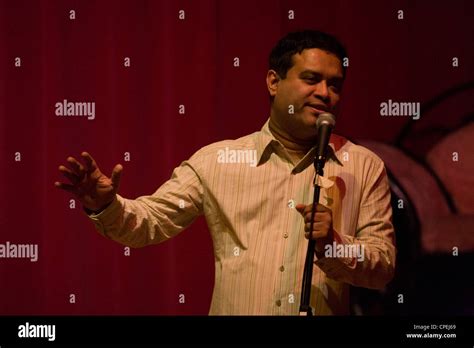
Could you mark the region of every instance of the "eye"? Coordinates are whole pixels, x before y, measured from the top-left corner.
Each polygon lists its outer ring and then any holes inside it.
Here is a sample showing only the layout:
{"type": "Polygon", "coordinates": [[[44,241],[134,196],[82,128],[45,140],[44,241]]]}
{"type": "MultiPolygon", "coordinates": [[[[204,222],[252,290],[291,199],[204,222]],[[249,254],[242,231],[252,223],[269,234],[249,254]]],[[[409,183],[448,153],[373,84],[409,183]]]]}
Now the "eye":
{"type": "Polygon", "coordinates": [[[335,93],[340,93],[340,92],[342,88],[342,81],[339,79],[333,79],[335,80],[330,81],[332,80],[329,81],[328,88],[329,88],[335,93]]]}
{"type": "Polygon", "coordinates": [[[305,81],[309,84],[313,84],[317,83],[317,79],[315,78],[308,78],[310,77],[302,79],[305,81]]]}

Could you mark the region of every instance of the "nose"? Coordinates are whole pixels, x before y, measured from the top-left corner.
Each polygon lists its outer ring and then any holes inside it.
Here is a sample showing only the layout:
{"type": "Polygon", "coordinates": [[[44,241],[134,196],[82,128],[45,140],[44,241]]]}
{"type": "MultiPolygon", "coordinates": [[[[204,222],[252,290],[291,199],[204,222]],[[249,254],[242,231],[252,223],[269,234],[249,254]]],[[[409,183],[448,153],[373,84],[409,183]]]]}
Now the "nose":
{"type": "Polygon", "coordinates": [[[315,85],[315,88],[313,93],[314,95],[315,96],[321,99],[325,102],[329,101],[329,92],[327,84],[325,80],[321,80],[320,82],[315,85]]]}

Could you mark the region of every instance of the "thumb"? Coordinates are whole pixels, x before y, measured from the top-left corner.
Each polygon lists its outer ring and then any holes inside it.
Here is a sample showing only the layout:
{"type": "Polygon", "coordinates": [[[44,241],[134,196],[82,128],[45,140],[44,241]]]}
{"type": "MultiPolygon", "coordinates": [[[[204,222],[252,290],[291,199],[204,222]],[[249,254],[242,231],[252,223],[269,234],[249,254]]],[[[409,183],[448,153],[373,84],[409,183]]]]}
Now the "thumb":
{"type": "Polygon", "coordinates": [[[301,204],[297,204],[295,207],[296,210],[301,214],[303,214],[304,210],[306,206],[307,205],[303,204],[299,203],[301,204]]]}
{"type": "Polygon", "coordinates": [[[117,164],[114,168],[112,172],[111,179],[114,188],[118,190],[123,169],[122,165],[121,164],[117,164]]]}

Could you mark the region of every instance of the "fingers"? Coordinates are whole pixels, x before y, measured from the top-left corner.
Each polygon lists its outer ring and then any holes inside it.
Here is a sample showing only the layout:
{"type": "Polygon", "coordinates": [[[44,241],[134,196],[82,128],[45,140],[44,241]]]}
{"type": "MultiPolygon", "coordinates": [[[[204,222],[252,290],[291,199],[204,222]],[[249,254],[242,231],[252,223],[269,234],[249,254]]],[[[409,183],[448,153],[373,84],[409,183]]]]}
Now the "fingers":
{"type": "MultiPolygon", "coordinates": [[[[326,231],[328,226],[330,225],[325,222],[314,222],[313,225],[313,231],[320,231],[326,229],[326,231]]],[[[310,224],[311,223],[305,223],[304,228],[305,232],[309,232],[311,227],[310,224]]]]}
{"type": "MultiPolygon", "coordinates": [[[[329,221],[332,219],[331,216],[331,212],[316,212],[314,216],[314,221],[316,222],[325,221],[329,221]]],[[[309,223],[310,221],[311,223],[311,211],[304,216],[304,221],[309,223]]]]}
{"type": "MultiPolygon", "coordinates": [[[[315,210],[313,226],[311,234],[311,239],[315,239],[315,240],[327,237],[332,224],[332,211],[328,208],[321,204],[315,205],[315,210]]],[[[308,205],[302,204],[297,204],[295,207],[298,212],[304,217],[305,225],[304,224],[305,238],[310,239],[311,222],[312,208],[312,204],[308,205]]]]}
{"type": "MultiPolygon", "coordinates": [[[[303,216],[305,216],[309,213],[311,213],[312,207],[312,205],[311,204],[307,205],[301,204],[297,204],[295,207],[299,213],[300,212],[303,216]]],[[[317,204],[316,207],[316,212],[330,212],[332,211],[328,208],[321,204],[317,204]]]]}
{"type": "MultiPolygon", "coordinates": [[[[323,221],[331,219],[332,211],[328,208],[320,204],[318,204],[315,214],[314,222],[315,221],[323,221]]],[[[311,220],[311,205],[307,206],[306,206],[302,204],[299,204],[294,207],[303,215],[305,223],[306,222],[310,222],[311,220]]]]}
{"type": "MultiPolygon", "coordinates": [[[[311,234],[311,239],[314,239],[327,238],[330,233],[331,229],[331,227],[330,223],[326,222],[317,222],[313,223],[313,230],[311,234]]],[[[304,227],[305,234],[305,238],[309,240],[311,225],[310,227],[310,223],[306,223],[304,227]]]]}
{"type": "Polygon", "coordinates": [[[95,161],[90,154],[86,152],[82,152],[81,155],[83,158],[85,162],[85,169],[87,173],[91,173],[95,171],[98,168],[96,163],[95,161]]]}
{"type": "Polygon", "coordinates": [[[330,211],[332,210],[327,207],[321,204],[318,204],[316,207],[316,211],[319,212],[332,212],[330,211]]]}
{"type": "Polygon", "coordinates": [[[68,184],[57,182],[54,183],[55,187],[59,188],[72,193],[75,193],[76,189],[75,187],[78,183],[82,181],[87,171],[91,167],[96,168],[95,162],[88,153],[84,152],[80,155],[84,156],[87,167],[78,161],[73,157],[69,156],[66,161],[67,161],[70,167],[69,168],[61,164],[58,169],[70,182],[72,184],[68,184]]]}
{"type": "Polygon", "coordinates": [[[74,173],[81,181],[85,174],[85,170],[84,166],[80,163],[74,158],[70,156],[70,157],[67,158],[67,162],[70,164],[71,168],[70,168],[73,173],[74,173]]]}
{"type": "MultiPolygon", "coordinates": [[[[328,236],[321,231],[313,231],[312,236],[311,234],[311,239],[317,240],[318,239],[328,236]]],[[[310,234],[309,232],[305,232],[305,238],[309,240],[310,234]]]]}
{"type": "Polygon", "coordinates": [[[303,218],[306,214],[311,213],[312,205],[297,204],[295,207],[299,213],[303,215],[303,218]]]}
{"type": "Polygon", "coordinates": [[[74,185],[68,184],[57,182],[55,182],[54,185],[58,188],[74,194],[75,194],[75,190],[74,185]]]}
{"type": "Polygon", "coordinates": [[[304,212],[306,205],[299,203],[301,204],[297,204],[295,207],[295,208],[299,213],[304,214],[304,212]]]}
{"type": "Polygon", "coordinates": [[[122,174],[123,168],[121,164],[117,164],[114,168],[112,172],[111,179],[113,185],[117,190],[118,188],[120,183],[120,179],[122,174]]]}
{"type": "Polygon", "coordinates": [[[58,168],[61,173],[74,185],[78,183],[80,181],[78,176],[74,174],[71,170],[62,165],[60,165],[59,168],[58,168]]]}

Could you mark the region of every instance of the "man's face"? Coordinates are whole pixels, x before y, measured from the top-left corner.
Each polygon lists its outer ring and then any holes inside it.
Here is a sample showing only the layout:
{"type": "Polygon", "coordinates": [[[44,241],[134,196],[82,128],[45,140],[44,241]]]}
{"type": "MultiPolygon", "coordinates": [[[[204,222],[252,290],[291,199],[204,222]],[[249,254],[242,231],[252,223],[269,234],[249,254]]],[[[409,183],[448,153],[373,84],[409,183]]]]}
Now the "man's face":
{"type": "Polygon", "coordinates": [[[343,72],[341,62],[337,56],[321,49],[304,49],[300,54],[293,55],[293,65],[288,71],[285,79],[280,79],[274,70],[269,70],[267,77],[267,85],[270,93],[274,98],[271,111],[272,121],[296,140],[307,140],[312,139],[318,134],[315,126],[318,115],[324,112],[330,112],[336,116],[343,82],[343,72]]]}

